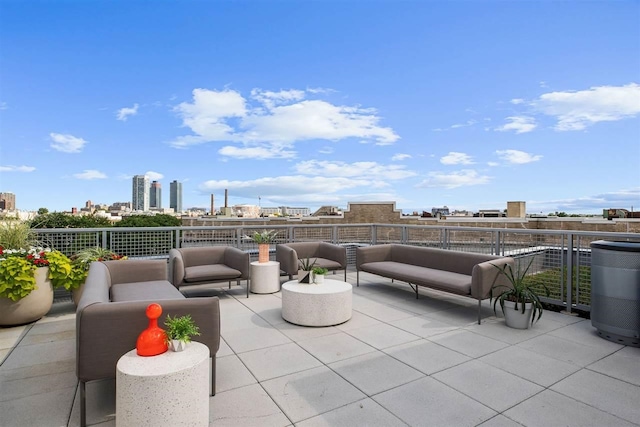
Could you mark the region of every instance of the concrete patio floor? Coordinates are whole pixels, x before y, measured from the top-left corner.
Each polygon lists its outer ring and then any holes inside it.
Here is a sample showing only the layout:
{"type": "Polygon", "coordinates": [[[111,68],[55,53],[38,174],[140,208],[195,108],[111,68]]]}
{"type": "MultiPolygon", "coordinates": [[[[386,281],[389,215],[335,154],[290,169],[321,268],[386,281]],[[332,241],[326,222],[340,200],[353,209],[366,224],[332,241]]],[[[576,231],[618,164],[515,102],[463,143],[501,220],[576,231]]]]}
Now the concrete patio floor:
{"type": "MultiPolygon", "coordinates": [[[[220,296],[222,339],[217,358],[217,394],[210,398],[210,426],[472,426],[495,427],[520,426],[640,426],[640,349],[609,342],[599,337],[588,319],[547,311],[532,329],[520,331],[505,327],[503,318],[495,317],[486,300],[483,304],[483,323],[477,326],[477,303],[472,300],[421,288],[418,301],[408,285],[373,276],[361,274],[361,286],[353,289],[353,318],[335,327],[309,328],[292,325],[281,319],[281,293],[246,297],[246,287],[185,289],[188,295],[215,295],[220,296]]],[[[48,316],[28,326],[0,329],[0,426],[79,426],[78,386],[75,374],[75,316],[72,302],[57,302],[48,316]]],[[[90,382],[87,386],[87,415],[89,425],[115,426],[115,380],[90,382]]],[[[355,284],[355,272],[348,273],[348,282],[355,284]]]]}

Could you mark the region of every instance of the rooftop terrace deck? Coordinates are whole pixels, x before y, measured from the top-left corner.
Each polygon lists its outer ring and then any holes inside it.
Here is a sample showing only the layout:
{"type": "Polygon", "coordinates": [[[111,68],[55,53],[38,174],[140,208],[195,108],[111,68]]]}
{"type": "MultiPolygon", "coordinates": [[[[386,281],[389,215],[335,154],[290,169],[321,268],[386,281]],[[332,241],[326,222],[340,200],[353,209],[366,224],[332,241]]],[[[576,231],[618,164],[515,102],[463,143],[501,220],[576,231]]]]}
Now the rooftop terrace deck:
{"type": "MultiPolygon", "coordinates": [[[[640,426],[640,348],[626,347],[600,338],[588,319],[547,311],[531,330],[508,329],[489,307],[488,301],[483,302],[483,323],[476,324],[477,306],[474,300],[421,288],[419,301],[408,286],[363,273],[360,287],[354,287],[352,320],[334,327],[306,328],[289,324],[282,319],[280,294],[246,296],[245,287],[217,288],[203,286],[184,290],[188,295],[219,295],[221,304],[222,344],[217,356],[217,394],[210,398],[210,426],[476,426],[640,426]]],[[[57,302],[46,317],[31,325],[0,330],[0,426],[79,426],[78,386],[75,374],[75,316],[72,302],[57,302]]],[[[100,426],[115,426],[115,381],[96,381],[87,384],[88,424],[100,426]]],[[[355,284],[355,272],[348,272],[348,281],[355,284]]]]}

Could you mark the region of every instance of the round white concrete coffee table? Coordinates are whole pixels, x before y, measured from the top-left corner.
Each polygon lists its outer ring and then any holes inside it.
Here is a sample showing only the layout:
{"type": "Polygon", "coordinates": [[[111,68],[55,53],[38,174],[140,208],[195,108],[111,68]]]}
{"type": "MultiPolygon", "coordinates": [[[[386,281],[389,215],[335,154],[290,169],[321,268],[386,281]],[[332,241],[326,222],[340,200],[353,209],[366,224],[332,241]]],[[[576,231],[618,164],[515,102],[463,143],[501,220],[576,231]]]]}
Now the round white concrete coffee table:
{"type": "Polygon", "coordinates": [[[286,282],[282,286],[282,318],[291,323],[303,326],[328,326],[340,324],[349,320],[352,315],[352,287],[349,283],[336,280],[326,279],[322,285],[310,284],[301,284],[296,280],[286,282]]]}
{"type": "Polygon", "coordinates": [[[210,379],[209,348],[200,342],[192,342],[181,352],[168,351],[160,355],[146,357],[138,356],[135,349],[122,356],[117,362],[116,383],[116,423],[118,427],[147,425],[151,426],[172,425],[209,426],[209,393],[210,379]]]}
{"type": "Polygon", "coordinates": [[[250,263],[250,293],[262,294],[273,293],[280,291],[280,263],[276,261],[270,261],[262,263],[256,261],[250,263]]]}

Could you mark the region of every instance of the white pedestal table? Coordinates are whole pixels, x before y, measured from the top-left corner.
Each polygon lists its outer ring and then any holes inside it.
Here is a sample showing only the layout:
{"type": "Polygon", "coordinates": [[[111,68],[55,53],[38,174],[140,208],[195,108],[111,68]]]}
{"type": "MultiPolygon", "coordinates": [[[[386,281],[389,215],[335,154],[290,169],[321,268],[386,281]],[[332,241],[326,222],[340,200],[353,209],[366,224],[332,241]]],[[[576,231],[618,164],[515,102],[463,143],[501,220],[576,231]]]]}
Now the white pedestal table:
{"type": "Polygon", "coordinates": [[[352,315],[352,287],[349,283],[337,280],[326,279],[322,285],[312,284],[301,284],[296,280],[288,281],[282,285],[282,318],[291,323],[303,326],[328,326],[340,324],[349,320],[352,315]]]}
{"type": "Polygon", "coordinates": [[[256,261],[250,263],[250,285],[247,290],[247,298],[249,295],[249,288],[251,293],[262,294],[275,293],[280,291],[280,263],[276,261],[270,261],[262,263],[256,261]]]}
{"type": "Polygon", "coordinates": [[[116,427],[163,426],[204,426],[209,426],[210,354],[208,346],[198,342],[192,342],[187,345],[186,349],[180,352],[168,351],[160,355],[146,357],[137,355],[135,349],[122,356],[117,363],[116,382],[116,427]]]}

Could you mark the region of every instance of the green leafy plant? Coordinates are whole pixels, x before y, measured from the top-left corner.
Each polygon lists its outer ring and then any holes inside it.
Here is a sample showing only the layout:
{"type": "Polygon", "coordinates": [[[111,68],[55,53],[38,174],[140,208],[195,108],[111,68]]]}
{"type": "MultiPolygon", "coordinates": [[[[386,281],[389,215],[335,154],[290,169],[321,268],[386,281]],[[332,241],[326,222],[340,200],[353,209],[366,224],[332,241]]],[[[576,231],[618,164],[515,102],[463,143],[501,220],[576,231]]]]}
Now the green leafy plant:
{"type": "Polygon", "coordinates": [[[37,247],[26,249],[5,249],[0,245],[0,296],[16,301],[30,294],[36,287],[35,273],[36,268],[49,267],[48,279],[50,279],[53,288],[63,287],[68,290],[76,289],[83,283],[86,276],[85,272],[78,266],[73,263],[71,259],[59,251],[37,247]]]}
{"type": "MultiPolygon", "coordinates": [[[[533,257],[527,266],[524,270],[517,268],[515,272],[510,264],[505,264],[501,266],[491,264],[496,268],[507,278],[511,286],[502,285],[502,284],[492,287],[490,294],[490,303],[493,302],[494,313],[496,313],[496,304],[499,303],[503,311],[505,310],[504,301],[511,301],[515,303],[514,310],[520,310],[524,315],[526,303],[531,303],[533,307],[532,323],[538,321],[542,315],[543,310],[543,306],[537,290],[529,285],[532,283],[525,278],[534,260],[533,257]],[[494,289],[498,292],[494,297],[494,289]]],[[[548,297],[550,291],[543,283],[542,286],[548,297]]]]}
{"type": "Polygon", "coordinates": [[[299,266],[301,270],[308,271],[312,271],[315,265],[316,261],[314,258],[312,262],[310,258],[306,258],[304,259],[300,259],[299,262],[299,266]]]}
{"type": "Polygon", "coordinates": [[[328,273],[328,269],[323,267],[313,267],[312,270],[315,276],[316,275],[324,275],[328,273]]]}
{"type": "Polygon", "coordinates": [[[266,230],[266,229],[261,232],[255,231],[252,236],[244,235],[242,238],[252,240],[256,243],[261,244],[265,244],[274,243],[275,239],[279,232],[275,230],[266,230]]]}
{"type": "Polygon", "coordinates": [[[6,297],[13,301],[17,301],[27,296],[36,288],[35,271],[37,267],[25,258],[17,257],[11,257],[5,259],[0,262],[0,297],[6,297]]]}
{"type": "Polygon", "coordinates": [[[100,247],[90,247],[79,251],[71,257],[73,261],[81,266],[84,270],[88,271],[91,263],[95,261],[123,260],[128,258],[126,256],[122,256],[108,249],[100,247]]]}
{"type": "Polygon", "coordinates": [[[200,335],[199,328],[192,319],[190,315],[187,315],[179,317],[172,317],[168,315],[164,323],[167,328],[165,332],[167,341],[176,340],[182,341],[187,343],[191,341],[191,337],[200,335]]]}

